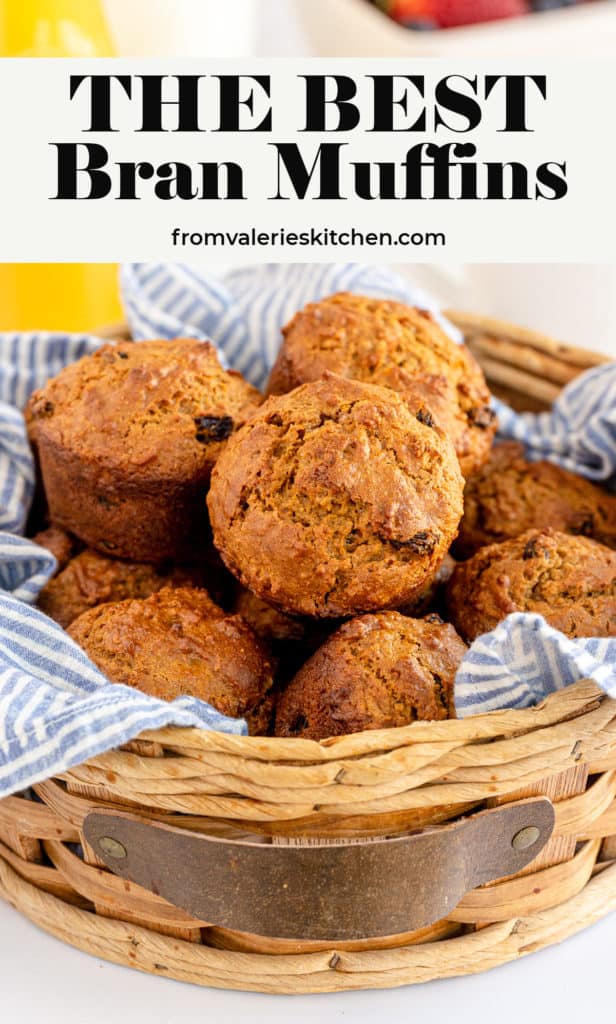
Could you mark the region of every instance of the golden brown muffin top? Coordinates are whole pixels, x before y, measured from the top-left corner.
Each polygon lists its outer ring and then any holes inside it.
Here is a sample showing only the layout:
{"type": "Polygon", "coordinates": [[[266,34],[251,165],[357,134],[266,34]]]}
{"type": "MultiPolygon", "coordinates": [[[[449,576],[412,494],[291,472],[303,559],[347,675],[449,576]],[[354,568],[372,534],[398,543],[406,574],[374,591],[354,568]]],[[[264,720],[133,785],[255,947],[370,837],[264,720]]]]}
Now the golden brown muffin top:
{"type": "Polygon", "coordinates": [[[464,496],[464,513],[454,551],[462,558],[468,557],[484,545],[504,541],[532,528],[552,528],[562,532],[590,537],[610,547],[616,547],[616,497],[591,482],[548,461],[526,461],[522,444],[513,441],[494,445],[489,461],[467,481],[464,496]]]}
{"type": "MultiPolygon", "coordinates": [[[[121,601],[131,598],[145,598],[165,587],[199,586],[203,583],[204,573],[200,568],[154,566],[149,564],[113,559],[87,549],[72,559],[41,591],[37,607],[65,628],[79,616],[89,609],[105,603],[121,601]]],[[[213,617],[223,612],[204,591],[204,597],[201,603],[205,609],[209,600],[213,617]]]]}
{"type": "Polygon", "coordinates": [[[435,616],[419,619],[408,618],[396,612],[382,612],[356,618],[344,624],[302,667],[280,697],[276,714],[275,735],[317,739],[371,729],[389,728],[406,725],[418,719],[433,720],[455,717],[453,698],[454,677],[467,647],[451,626],[435,616]]]}
{"type": "Polygon", "coordinates": [[[528,531],[513,539],[481,548],[473,557],[457,566],[449,582],[447,597],[451,620],[463,637],[469,641],[494,628],[509,614],[515,612],[532,612],[544,616],[547,622],[570,637],[616,636],[616,552],[588,538],[546,529],[528,531]]]}
{"type": "Polygon", "coordinates": [[[41,437],[50,444],[76,452],[85,460],[119,466],[139,474],[139,480],[197,476],[210,469],[231,432],[244,422],[261,400],[260,393],[235,372],[222,370],[212,344],[188,339],[168,341],[119,342],[104,345],[94,353],[71,364],[31,396],[26,413],[34,443],[41,437]]]}
{"type": "Polygon", "coordinates": [[[327,370],[351,378],[391,388],[409,398],[416,408],[424,402],[452,438],[465,476],[482,464],[487,457],[496,427],[495,417],[490,407],[490,394],[482,371],[468,348],[453,342],[438,325],[431,313],[390,300],[377,299],[348,293],[338,293],[300,310],[283,330],[284,340],[268,385],[268,394],[281,394],[300,384],[319,379],[327,370]]]}
{"type": "Polygon", "coordinates": [[[462,477],[452,444],[439,428],[413,415],[402,397],[391,390],[330,375],[285,395],[269,398],[253,418],[230,441],[214,469],[208,503],[215,544],[228,567],[254,593],[289,614],[334,617],[399,605],[413,598],[439,566],[456,532],[462,509],[462,477]]]}
{"type": "Polygon", "coordinates": [[[162,700],[171,700],[184,695],[193,696],[210,703],[221,712],[233,717],[248,717],[254,732],[266,727],[269,716],[268,702],[273,681],[273,665],[266,649],[241,617],[225,615],[202,590],[166,588],[143,600],[128,600],[101,605],[83,614],[71,624],[68,632],[106,676],[113,682],[127,684],[162,700]]]}

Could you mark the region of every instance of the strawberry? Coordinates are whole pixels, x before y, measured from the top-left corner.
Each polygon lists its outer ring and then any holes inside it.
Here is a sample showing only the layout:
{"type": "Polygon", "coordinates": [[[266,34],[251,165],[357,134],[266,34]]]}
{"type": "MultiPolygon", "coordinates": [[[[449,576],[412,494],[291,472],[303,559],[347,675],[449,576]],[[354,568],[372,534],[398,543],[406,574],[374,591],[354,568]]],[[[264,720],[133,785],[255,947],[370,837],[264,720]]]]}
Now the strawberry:
{"type": "Polygon", "coordinates": [[[407,23],[431,18],[434,6],[434,0],[391,0],[388,9],[388,14],[397,21],[403,23],[407,23]]]}
{"type": "Polygon", "coordinates": [[[529,7],[527,0],[433,0],[432,7],[432,17],[441,28],[448,28],[474,24],[487,21],[515,17],[528,13],[529,7]]]}

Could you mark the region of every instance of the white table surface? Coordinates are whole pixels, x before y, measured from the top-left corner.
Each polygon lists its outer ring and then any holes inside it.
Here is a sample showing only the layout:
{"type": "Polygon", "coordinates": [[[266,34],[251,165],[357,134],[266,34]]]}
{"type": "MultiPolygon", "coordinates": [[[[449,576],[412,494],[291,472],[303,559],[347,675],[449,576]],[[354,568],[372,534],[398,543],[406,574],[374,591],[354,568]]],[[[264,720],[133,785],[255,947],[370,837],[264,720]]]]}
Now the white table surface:
{"type": "Polygon", "coordinates": [[[597,1013],[607,1022],[616,1019],[614,977],[616,970],[616,913],[562,944],[481,975],[424,984],[395,990],[291,997],[220,991],[182,984],[111,965],[66,946],[42,932],[0,900],[0,1022],[26,1024],[170,1024],[209,1021],[238,1024],[243,1021],[294,1024],[347,1021],[361,1024],[419,1020],[430,1024],[538,1024],[543,1021],[576,1024],[597,1013]]]}

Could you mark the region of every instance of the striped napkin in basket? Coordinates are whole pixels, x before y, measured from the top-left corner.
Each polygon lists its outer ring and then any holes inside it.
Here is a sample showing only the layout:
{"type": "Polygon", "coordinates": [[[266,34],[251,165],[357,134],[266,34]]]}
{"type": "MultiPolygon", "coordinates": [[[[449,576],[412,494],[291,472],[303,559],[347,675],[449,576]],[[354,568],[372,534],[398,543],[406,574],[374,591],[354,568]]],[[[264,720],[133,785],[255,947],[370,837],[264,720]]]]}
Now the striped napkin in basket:
{"type": "MultiPolygon", "coordinates": [[[[21,411],[31,391],[70,362],[98,347],[100,338],[42,333],[0,335],[0,798],[134,738],[144,730],[172,724],[244,733],[246,723],[224,717],[208,705],[189,697],[167,704],[123,686],[109,684],[63,630],[33,607],[40,589],[56,569],[54,557],[22,536],[34,488],[34,471],[21,411]]],[[[225,363],[242,371],[253,382],[261,385],[274,358],[282,324],[304,303],[341,289],[394,298],[434,310],[434,303],[398,276],[384,269],[359,266],[268,266],[234,270],[221,278],[180,266],[132,265],[122,271],[124,305],[135,338],[186,336],[213,339],[225,363]]],[[[616,640],[568,640],[535,615],[511,615],[492,632],[476,640],[461,666],[456,683],[456,703],[460,716],[508,706],[527,707],[555,689],[588,676],[616,697],[616,640]]],[[[550,414],[518,415],[497,403],[503,434],[524,441],[531,456],[548,457],[591,478],[607,481],[616,474],[616,364],[586,373],[567,388],[550,414]]],[[[458,333],[445,324],[454,338],[458,333]]]]}

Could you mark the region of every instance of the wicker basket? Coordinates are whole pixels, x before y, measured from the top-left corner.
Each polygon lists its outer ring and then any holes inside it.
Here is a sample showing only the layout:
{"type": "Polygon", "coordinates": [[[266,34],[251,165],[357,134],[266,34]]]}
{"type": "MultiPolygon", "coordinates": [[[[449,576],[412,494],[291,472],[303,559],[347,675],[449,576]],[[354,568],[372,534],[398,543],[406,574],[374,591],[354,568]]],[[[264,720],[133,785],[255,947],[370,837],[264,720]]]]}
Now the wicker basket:
{"type": "MultiPolygon", "coordinates": [[[[583,681],[553,695],[536,708],[364,733],[320,742],[233,736],[194,729],[165,728],[33,787],[35,792],[0,801],[0,895],[48,932],[99,957],[154,974],[221,988],[293,993],[388,987],[484,970],[559,941],[616,908],[616,705],[591,682],[583,681]]],[[[545,407],[565,381],[604,359],[499,322],[451,312],[486,369],[491,386],[519,406],[545,407]]]]}

